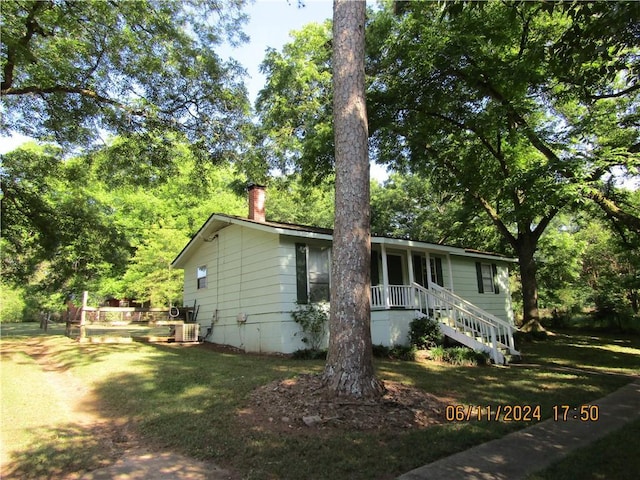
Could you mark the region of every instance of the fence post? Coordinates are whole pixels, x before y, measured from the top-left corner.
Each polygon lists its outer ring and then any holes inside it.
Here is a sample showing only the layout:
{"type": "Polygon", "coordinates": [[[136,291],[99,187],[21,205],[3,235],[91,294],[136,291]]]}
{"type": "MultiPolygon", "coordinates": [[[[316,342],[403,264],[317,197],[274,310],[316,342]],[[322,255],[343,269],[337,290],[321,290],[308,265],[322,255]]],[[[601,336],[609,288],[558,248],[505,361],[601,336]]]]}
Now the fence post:
{"type": "Polygon", "coordinates": [[[48,312],[45,316],[41,311],[40,314],[40,328],[44,330],[46,333],[48,330],[48,325],[50,317],[50,312],[48,312]]]}
{"type": "Polygon", "coordinates": [[[81,341],[86,338],[86,329],[85,325],[86,321],[86,309],[88,302],[88,291],[83,291],[83,298],[81,310],[80,327],[80,336],[79,340],[81,341]]]}

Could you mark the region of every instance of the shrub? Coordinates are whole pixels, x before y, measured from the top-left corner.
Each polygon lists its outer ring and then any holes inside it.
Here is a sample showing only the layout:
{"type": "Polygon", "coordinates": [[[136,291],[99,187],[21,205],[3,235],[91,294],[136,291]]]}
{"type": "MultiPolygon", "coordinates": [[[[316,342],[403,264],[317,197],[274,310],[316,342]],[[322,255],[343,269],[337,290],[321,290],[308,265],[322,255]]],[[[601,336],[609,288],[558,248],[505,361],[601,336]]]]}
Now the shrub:
{"type": "Polygon", "coordinates": [[[486,365],[489,361],[489,355],[485,352],[481,351],[477,351],[462,347],[455,347],[451,349],[451,356],[450,363],[457,365],[467,365],[471,366],[476,365],[486,365]]]}
{"type": "Polygon", "coordinates": [[[445,348],[441,346],[437,346],[430,350],[432,360],[448,363],[460,366],[468,366],[485,365],[489,363],[489,355],[485,352],[475,351],[465,347],[457,347],[445,348]]]}
{"type": "Polygon", "coordinates": [[[438,321],[427,316],[421,316],[423,317],[418,317],[411,321],[409,332],[409,343],[419,349],[429,349],[441,344],[442,344],[442,335],[438,321]]]}
{"type": "Polygon", "coordinates": [[[417,348],[413,345],[406,346],[400,345],[396,345],[390,349],[390,358],[395,359],[406,361],[416,361],[416,354],[417,348]]]}
{"type": "Polygon", "coordinates": [[[291,358],[297,360],[317,360],[326,359],[327,354],[326,350],[303,349],[299,349],[292,353],[291,358]]]}
{"type": "Polygon", "coordinates": [[[325,339],[326,330],[326,326],[328,322],[328,304],[323,304],[311,303],[304,305],[300,305],[296,311],[292,312],[292,316],[295,322],[301,326],[303,335],[301,341],[308,345],[311,350],[319,351],[325,339]]]}
{"type": "Polygon", "coordinates": [[[386,359],[390,358],[390,348],[381,344],[377,345],[372,345],[372,353],[374,357],[378,358],[382,358],[386,359]]]}
{"type": "Polygon", "coordinates": [[[416,357],[416,349],[414,345],[405,346],[401,345],[396,345],[392,347],[387,347],[383,345],[372,345],[373,357],[394,360],[415,361],[416,357]]]}
{"type": "Polygon", "coordinates": [[[443,346],[437,346],[430,349],[430,356],[432,360],[442,362],[446,362],[446,357],[447,353],[445,347],[443,346]]]}

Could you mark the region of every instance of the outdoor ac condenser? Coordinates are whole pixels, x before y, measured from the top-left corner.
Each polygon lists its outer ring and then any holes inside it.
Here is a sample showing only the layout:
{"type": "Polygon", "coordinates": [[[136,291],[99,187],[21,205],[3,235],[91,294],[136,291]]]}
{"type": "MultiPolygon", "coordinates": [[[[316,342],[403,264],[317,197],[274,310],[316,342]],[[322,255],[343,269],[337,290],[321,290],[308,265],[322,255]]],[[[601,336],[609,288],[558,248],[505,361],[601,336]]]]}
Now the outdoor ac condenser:
{"type": "Polygon", "coordinates": [[[175,326],[175,342],[197,342],[199,334],[199,323],[194,323],[192,324],[179,324],[175,326]]]}

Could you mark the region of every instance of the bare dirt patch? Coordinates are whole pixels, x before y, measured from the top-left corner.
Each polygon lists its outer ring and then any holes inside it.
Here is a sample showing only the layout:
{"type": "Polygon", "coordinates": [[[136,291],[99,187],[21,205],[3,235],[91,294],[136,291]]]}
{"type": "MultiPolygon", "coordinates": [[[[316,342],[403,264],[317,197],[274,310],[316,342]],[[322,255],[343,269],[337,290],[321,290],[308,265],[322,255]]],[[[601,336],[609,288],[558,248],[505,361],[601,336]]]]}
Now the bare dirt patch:
{"type": "Polygon", "coordinates": [[[300,432],[328,432],[334,430],[384,430],[388,432],[403,431],[415,428],[426,428],[435,424],[443,423],[445,408],[447,401],[408,385],[392,381],[384,381],[386,391],[383,397],[378,401],[357,400],[337,398],[325,389],[320,375],[310,374],[272,382],[255,390],[251,395],[249,404],[239,412],[240,420],[250,427],[260,430],[300,432]]]}

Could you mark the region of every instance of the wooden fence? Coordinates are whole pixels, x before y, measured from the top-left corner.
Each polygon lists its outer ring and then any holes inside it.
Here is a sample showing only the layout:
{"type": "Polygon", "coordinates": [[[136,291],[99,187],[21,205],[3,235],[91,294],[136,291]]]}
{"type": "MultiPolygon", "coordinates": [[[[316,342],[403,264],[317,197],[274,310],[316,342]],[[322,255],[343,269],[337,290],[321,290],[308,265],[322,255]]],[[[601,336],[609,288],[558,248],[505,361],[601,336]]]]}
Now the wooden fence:
{"type": "Polygon", "coordinates": [[[81,341],[86,338],[89,329],[95,330],[99,329],[102,333],[111,331],[124,333],[141,328],[168,327],[194,322],[197,310],[193,307],[168,307],[152,308],[130,307],[111,307],[107,306],[97,307],[87,306],[85,294],[82,306],[78,307],[69,302],[66,314],[66,335],[71,337],[77,335],[81,341]]]}
{"type": "Polygon", "coordinates": [[[177,320],[187,323],[191,321],[193,309],[188,307],[158,308],[116,307],[82,307],[86,324],[104,324],[123,325],[135,323],[152,323],[162,321],[177,320]]]}

